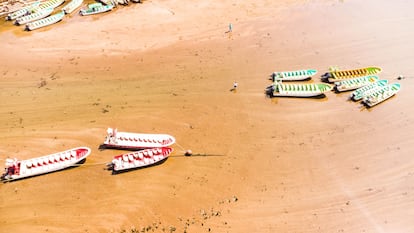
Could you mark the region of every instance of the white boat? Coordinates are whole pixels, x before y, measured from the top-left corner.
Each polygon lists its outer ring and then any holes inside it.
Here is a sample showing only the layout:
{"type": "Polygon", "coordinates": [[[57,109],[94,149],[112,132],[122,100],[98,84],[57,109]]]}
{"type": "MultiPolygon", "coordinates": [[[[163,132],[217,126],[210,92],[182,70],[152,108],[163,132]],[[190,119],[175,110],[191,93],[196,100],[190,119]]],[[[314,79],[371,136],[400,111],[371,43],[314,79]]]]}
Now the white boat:
{"type": "Polygon", "coordinates": [[[29,15],[21,17],[16,19],[15,24],[17,25],[21,25],[37,20],[44,18],[48,16],[53,12],[53,8],[48,8],[46,9],[39,10],[35,13],[33,13],[29,15]]]}
{"type": "Polygon", "coordinates": [[[96,14],[103,13],[109,11],[110,11],[113,9],[114,5],[110,4],[106,5],[104,5],[101,3],[95,3],[88,5],[89,6],[85,9],[81,9],[79,13],[79,14],[83,16],[96,14]]]}
{"type": "Polygon", "coordinates": [[[51,8],[53,9],[61,5],[66,1],[64,0],[50,0],[45,2],[44,1],[41,5],[40,3],[39,9],[46,9],[51,8]]]}
{"type": "Polygon", "coordinates": [[[395,84],[390,84],[386,86],[381,88],[375,92],[363,98],[362,103],[366,105],[368,107],[372,107],[388,99],[397,93],[400,89],[401,88],[399,83],[393,83],[395,84]]]}
{"type": "Polygon", "coordinates": [[[26,25],[25,29],[29,31],[33,30],[50,25],[58,22],[62,20],[65,14],[63,11],[60,12],[45,18],[31,22],[27,24],[26,25]]]}
{"type": "Polygon", "coordinates": [[[279,81],[270,86],[265,90],[266,94],[270,96],[271,97],[311,97],[320,96],[324,94],[324,93],[332,90],[332,86],[328,84],[322,83],[317,83],[319,84],[313,83],[304,84],[290,83],[286,84],[279,81]]]}
{"type": "Polygon", "coordinates": [[[6,16],[6,20],[10,20],[8,21],[14,20],[18,18],[29,14],[39,7],[40,3],[40,1],[38,1],[28,6],[26,6],[16,11],[10,13],[6,16]]]}
{"type": "Polygon", "coordinates": [[[82,5],[83,1],[84,0],[72,0],[72,1],[67,4],[67,5],[62,8],[62,9],[66,14],[70,14],[71,13],[82,5]]]}
{"type": "Polygon", "coordinates": [[[310,78],[317,73],[317,71],[312,69],[308,69],[306,70],[288,71],[278,72],[274,72],[271,74],[271,78],[273,82],[278,80],[287,81],[298,81],[305,80],[310,78]]]}
{"type": "Polygon", "coordinates": [[[351,93],[350,98],[354,100],[354,101],[358,101],[362,99],[364,97],[376,92],[376,91],[385,86],[389,83],[388,82],[387,80],[378,80],[378,81],[369,85],[359,88],[351,93]]]}
{"type": "Polygon", "coordinates": [[[119,155],[115,156],[110,165],[114,172],[131,169],[149,166],[159,163],[167,158],[172,153],[173,149],[169,147],[164,147],[160,148],[152,148],[133,152],[119,155]]]}
{"type": "Polygon", "coordinates": [[[136,133],[122,132],[118,132],[117,129],[107,128],[107,135],[103,144],[107,148],[115,148],[136,149],[140,149],[162,147],[166,147],[171,145],[175,143],[175,139],[173,136],[166,134],[154,134],[136,133]]]}
{"type": "Polygon", "coordinates": [[[79,147],[75,148],[61,152],[40,157],[29,159],[24,160],[12,159],[6,159],[5,169],[5,173],[1,177],[3,181],[8,181],[30,177],[48,173],[64,169],[73,166],[78,163],[83,161],[91,153],[91,149],[87,147],[79,147]]]}
{"type": "Polygon", "coordinates": [[[340,92],[358,89],[359,88],[373,83],[377,81],[378,80],[378,76],[371,75],[373,76],[366,76],[355,78],[342,80],[342,81],[335,82],[335,87],[334,87],[336,91],[340,92]]]}

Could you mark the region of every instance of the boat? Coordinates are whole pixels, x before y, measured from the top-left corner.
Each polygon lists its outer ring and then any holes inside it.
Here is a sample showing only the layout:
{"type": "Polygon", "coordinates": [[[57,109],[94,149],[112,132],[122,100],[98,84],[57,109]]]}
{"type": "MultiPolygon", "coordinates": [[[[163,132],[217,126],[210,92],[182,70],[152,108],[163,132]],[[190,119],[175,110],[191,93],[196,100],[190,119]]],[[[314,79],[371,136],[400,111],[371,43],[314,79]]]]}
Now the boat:
{"type": "Polygon", "coordinates": [[[355,78],[364,76],[375,75],[381,72],[383,70],[379,67],[369,67],[351,70],[338,70],[337,68],[331,67],[330,66],[330,71],[322,76],[322,80],[325,81],[332,83],[332,82],[341,81],[341,80],[355,78]]]}
{"type": "Polygon", "coordinates": [[[266,88],[265,93],[271,97],[284,97],[282,96],[291,97],[311,97],[320,96],[329,91],[332,90],[332,86],[330,84],[322,83],[297,84],[291,83],[285,84],[279,81],[280,82],[276,82],[272,85],[266,88]]]}
{"type": "Polygon", "coordinates": [[[334,87],[336,91],[340,92],[358,89],[358,88],[371,84],[375,82],[379,79],[378,76],[371,75],[373,76],[365,76],[357,78],[343,80],[341,81],[335,82],[335,87],[334,87]]]}
{"type": "Polygon", "coordinates": [[[46,9],[39,10],[35,13],[33,13],[29,15],[21,17],[16,19],[15,24],[17,25],[21,25],[37,20],[44,18],[48,16],[53,12],[53,8],[48,8],[46,9]]]}
{"type": "Polygon", "coordinates": [[[51,8],[53,9],[61,5],[66,1],[64,0],[51,0],[44,2],[41,4],[40,4],[39,8],[40,10],[45,9],[51,8]]]}
{"type": "Polygon", "coordinates": [[[65,169],[75,165],[85,160],[87,156],[91,153],[91,149],[87,147],[79,147],[40,157],[25,160],[11,159],[10,158],[6,159],[5,168],[5,173],[0,177],[5,182],[39,175],[57,171],[65,169]]]}
{"type": "Polygon", "coordinates": [[[119,155],[115,156],[109,166],[114,172],[118,172],[123,170],[127,170],[137,168],[144,167],[156,164],[161,162],[168,158],[168,156],[172,153],[173,149],[169,147],[163,147],[161,148],[152,148],[133,152],[119,155]]]}
{"type": "Polygon", "coordinates": [[[273,82],[277,80],[288,81],[296,81],[305,80],[311,78],[311,76],[315,75],[317,72],[316,70],[308,69],[306,70],[288,71],[278,72],[274,72],[271,74],[271,78],[273,82]]]}
{"type": "Polygon", "coordinates": [[[400,89],[401,88],[399,83],[393,83],[395,84],[390,84],[383,87],[379,89],[373,93],[363,98],[362,103],[366,105],[368,107],[372,107],[388,99],[397,93],[400,89]]]}
{"type": "Polygon", "coordinates": [[[14,20],[18,18],[29,14],[39,7],[40,3],[40,1],[38,1],[28,6],[26,6],[16,11],[10,13],[6,16],[6,20],[10,20],[8,21],[14,20]]]}
{"type": "Polygon", "coordinates": [[[109,148],[114,148],[137,149],[141,149],[161,147],[165,147],[170,146],[175,143],[175,139],[173,136],[166,134],[154,134],[136,133],[122,132],[118,132],[117,129],[107,128],[107,135],[103,144],[104,147],[109,148]]]}
{"type": "Polygon", "coordinates": [[[351,93],[350,98],[354,100],[354,101],[358,101],[362,99],[365,96],[367,96],[375,92],[382,87],[386,86],[388,84],[388,80],[379,80],[375,82],[366,86],[359,88],[351,93]]]}
{"type": "Polygon", "coordinates": [[[63,11],[60,12],[45,18],[31,22],[26,24],[25,30],[26,30],[30,31],[56,23],[62,20],[65,14],[63,11]]]}
{"type": "Polygon", "coordinates": [[[69,14],[71,13],[82,5],[83,1],[84,0],[72,0],[72,1],[67,4],[67,5],[62,8],[62,10],[66,13],[64,14],[69,14]]]}
{"type": "Polygon", "coordinates": [[[79,13],[79,14],[83,16],[96,14],[103,13],[109,11],[113,9],[114,5],[110,4],[106,5],[104,5],[101,3],[92,3],[94,4],[89,4],[87,8],[85,9],[81,9],[79,13]]]}

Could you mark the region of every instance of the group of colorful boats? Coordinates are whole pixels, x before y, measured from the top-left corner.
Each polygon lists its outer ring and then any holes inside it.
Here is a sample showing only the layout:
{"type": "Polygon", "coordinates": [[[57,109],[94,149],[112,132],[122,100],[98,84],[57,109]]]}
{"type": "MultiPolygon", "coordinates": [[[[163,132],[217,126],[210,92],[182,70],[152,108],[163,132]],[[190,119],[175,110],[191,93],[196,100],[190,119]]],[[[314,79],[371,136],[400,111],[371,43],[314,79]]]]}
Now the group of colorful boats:
{"type": "MultiPolygon", "coordinates": [[[[102,146],[106,148],[130,150],[130,152],[114,156],[113,160],[108,164],[108,168],[115,173],[128,170],[157,164],[167,159],[174,149],[169,147],[175,143],[175,138],[167,134],[150,134],[138,133],[118,132],[117,129],[108,128],[106,137],[102,146]]],[[[64,169],[82,164],[91,153],[91,149],[87,147],[78,147],[64,151],[39,157],[23,160],[7,158],[5,164],[5,170],[1,178],[4,182],[45,174],[64,169]]]]}
{"type": "MultiPolygon", "coordinates": [[[[84,1],[82,0],[72,0],[67,4],[59,10],[56,9],[63,4],[64,4],[65,0],[49,0],[42,2],[38,1],[32,4],[10,13],[6,16],[6,20],[10,21],[15,20],[15,25],[25,25],[25,30],[29,31],[48,26],[59,22],[63,19],[66,14],[70,14],[76,10],[76,9],[80,8],[84,1]],[[52,14],[55,10],[57,13],[52,14]]],[[[97,14],[107,12],[112,10],[115,6],[117,2],[111,1],[103,1],[95,3],[89,4],[84,8],[80,9],[79,14],[83,16],[97,14]]]]}
{"type": "Polygon", "coordinates": [[[336,68],[330,68],[330,71],[321,76],[321,80],[326,83],[281,83],[284,81],[302,81],[311,79],[317,72],[316,70],[305,70],[278,72],[271,73],[271,77],[273,84],[266,88],[265,92],[270,96],[309,97],[325,95],[323,93],[333,90],[337,92],[352,91],[350,98],[355,101],[361,100],[364,105],[368,107],[372,107],[388,99],[397,93],[400,89],[400,84],[398,83],[389,84],[387,80],[380,80],[377,75],[382,71],[380,67],[368,67],[352,70],[340,70],[336,68]]]}

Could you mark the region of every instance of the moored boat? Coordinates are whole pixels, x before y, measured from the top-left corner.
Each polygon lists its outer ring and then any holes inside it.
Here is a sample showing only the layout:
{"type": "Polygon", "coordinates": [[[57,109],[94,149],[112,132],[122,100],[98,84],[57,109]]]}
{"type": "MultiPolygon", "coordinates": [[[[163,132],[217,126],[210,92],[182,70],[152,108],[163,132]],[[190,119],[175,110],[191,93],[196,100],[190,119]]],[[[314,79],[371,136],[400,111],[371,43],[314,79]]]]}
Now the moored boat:
{"type": "Polygon", "coordinates": [[[345,91],[354,90],[361,87],[371,84],[377,81],[378,80],[378,76],[365,76],[357,78],[343,80],[341,81],[335,82],[335,87],[334,87],[336,91],[341,92],[345,91]]]}
{"type": "Polygon", "coordinates": [[[48,9],[43,9],[39,10],[35,13],[33,13],[29,15],[21,17],[16,19],[15,24],[17,25],[21,25],[37,20],[44,18],[48,16],[53,12],[53,8],[46,8],[48,9]]]}
{"type": "Polygon", "coordinates": [[[51,8],[53,9],[59,6],[65,2],[65,0],[50,0],[45,2],[44,1],[41,5],[40,3],[39,9],[46,9],[51,8]]]}
{"type": "Polygon", "coordinates": [[[117,129],[107,128],[107,135],[103,144],[107,148],[115,148],[136,149],[140,149],[162,147],[166,147],[171,145],[175,143],[175,139],[173,136],[166,134],[154,134],[136,133],[122,132],[118,132],[117,129]]]}
{"type": "Polygon", "coordinates": [[[359,88],[351,93],[350,98],[354,100],[354,101],[358,101],[362,99],[365,96],[367,96],[375,92],[388,84],[388,81],[386,80],[378,80],[378,81],[360,88],[359,88]]]}
{"type": "Polygon", "coordinates": [[[64,169],[73,166],[78,163],[83,161],[91,153],[91,149],[87,147],[79,147],[57,153],[35,158],[23,160],[13,159],[6,159],[6,163],[5,172],[1,177],[3,181],[8,181],[30,177],[48,173],[64,169]]]}
{"type": "Polygon", "coordinates": [[[79,14],[83,16],[96,14],[103,13],[109,11],[110,11],[113,9],[114,5],[110,4],[106,5],[104,5],[101,3],[92,3],[94,4],[89,4],[87,8],[85,9],[81,9],[79,13],[79,14]]]}
{"type": "Polygon", "coordinates": [[[381,88],[375,92],[363,98],[362,103],[366,105],[368,107],[372,107],[388,99],[397,93],[400,89],[401,88],[399,83],[393,83],[395,84],[390,84],[385,86],[381,88]]]}
{"type": "Polygon", "coordinates": [[[322,76],[322,80],[330,82],[342,81],[340,80],[355,78],[364,76],[375,75],[381,72],[382,69],[378,67],[369,67],[351,70],[339,70],[336,68],[331,67],[329,72],[325,74],[322,76]]]}
{"type": "Polygon", "coordinates": [[[110,166],[114,172],[131,169],[149,166],[159,163],[167,158],[172,153],[173,149],[169,147],[163,147],[161,148],[152,148],[133,152],[124,154],[118,155],[114,157],[110,166]]]}
{"type": "Polygon", "coordinates": [[[312,69],[308,69],[306,70],[288,71],[278,72],[274,72],[271,74],[271,78],[273,82],[278,80],[287,81],[296,81],[305,80],[310,78],[317,73],[317,71],[312,69]]]}
{"type": "Polygon", "coordinates": [[[271,97],[284,97],[282,96],[291,97],[311,97],[320,96],[329,91],[332,90],[332,86],[328,84],[324,83],[317,83],[319,84],[314,83],[304,84],[290,83],[286,84],[281,82],[275,82],[274,84],[266,88],[265,93],[271,97]]]}
{"type": "Polygon", "coordinates": [[[66,13],[64,14],[69,14],[71,13],[82,5],[83,1],[84,0],[72,0],[72,1],[67,4],[67,5],[62,8],[62,10],[66,13]]]}
{"type": "Polygon", "coordinates": [[[6,16],[6,20],[10,20],[8,21],[14,20],[18,18],[29,14],[34,11],[39,7],[40,3],[39,1],[27,6],[26,6],[16,11],[10,13],[6,16]]]}
{"type": "Polygon", "coordinates": [[[62,20],[65,14],[63,11],[60,12],[45,18],[31,22],[26,24],[25,30],[26,30],[30,31],[56,23],[62,20]]]}

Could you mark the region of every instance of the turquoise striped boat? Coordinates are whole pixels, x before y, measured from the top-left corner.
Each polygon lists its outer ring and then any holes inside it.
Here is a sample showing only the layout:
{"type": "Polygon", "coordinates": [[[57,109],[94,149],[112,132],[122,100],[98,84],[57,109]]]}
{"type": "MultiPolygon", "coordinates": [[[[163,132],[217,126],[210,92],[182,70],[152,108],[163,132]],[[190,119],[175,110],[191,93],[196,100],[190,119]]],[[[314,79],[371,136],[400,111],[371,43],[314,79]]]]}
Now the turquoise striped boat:
{"type": "Polygon", "coordinates": [[[66,14],[62,11],[60,12],[45,18],[26,24],[25,30],[26,30],[30,31],[56,23],[62,20],[65,15],[66,14]]]}
{"type": "Polygon", "coordinates": [[[362,103],[366,105],[368,107],[372,107],[388,99],[400,91],[401,87],[399,83],[395,83],[393,84],[387,85],[379,89],[373,93],[363,98],[363,99],[362,103]]]}
{"type": "Polygon", "coordinates": [[[334,87],[336,91],[341,92],[345,91],[354,90],[361,87],[371,84],[375,82],[379,79],[378,76],[364,76],[362,77],[344,80],[337,82],[335,82],[335,87],[334,87]]]}
{"type": "Polygon", "coordinates": [[[354,101],[358,101],[362,99],[363,99],[363,97],[370,95],[375,92],[379,89],[387,85],[388,85],[388,80],[379,80],[376,82],[363,87],[359,88],[351,93],[351,94],[350,98],[354,100],[354,101]]]}
{"type": "Polygon", "coordinates": [[[305,80],[310,78],[317,73],[317,70],[309,69],[305,70],[289,71],[277,72],[273,72],[271,75],[272,80],[273,82],[278,80],[287,81],[298,81],[305,80]]]}
{"type": "Polygon", "coordinates": [[[39,10],[35,13],[33,13],[29,15],[21,17],[17,19],[16,18],[15,24],[17,25],[21,25],[37,20],[41,19],[48,16],[53,12],[53,8],[49,8],[45,9],[39,10]]]}

